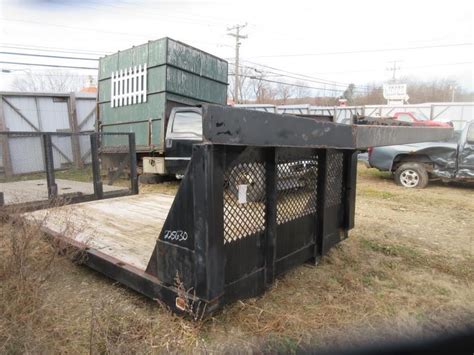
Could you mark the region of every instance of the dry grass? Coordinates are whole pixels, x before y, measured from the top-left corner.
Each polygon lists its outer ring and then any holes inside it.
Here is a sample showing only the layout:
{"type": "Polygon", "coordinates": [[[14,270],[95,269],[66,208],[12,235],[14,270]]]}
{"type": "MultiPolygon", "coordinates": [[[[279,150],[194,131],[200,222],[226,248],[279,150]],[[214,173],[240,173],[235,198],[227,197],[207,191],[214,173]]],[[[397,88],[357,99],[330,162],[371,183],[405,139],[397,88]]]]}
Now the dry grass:
{"type": "MultiPolygon", "coordinates": [[[[390,338],[408,338],[452,331],[465,322],[474,320],[474,262],[472,246],[474,190],[465,188],[452,188],[435,185],[424,191],[408,191],[396,186],[388,179],[381,179],[377,173],[361,168],[359,176],[356,228],[351,233],[351,237],[332,250],[317,267],[303,265],[280,277],[269,291],[261,297],[234,303],[212,318],[195,322],[177,317],[159,305],[84,267],[78,266],[65,257],[57,257],[58,249],[39,237],[38,226],[26,226],[14,220],[2,225],[0,243],[0,286],[2,295],[0,305],[0,352],[10,352],[127,353],[148,353],[193,351],[212,352],[228,351],[251,352],[295,351],[312,346],[321,347],[350,345],[390,338]]],[[[150,186],[147,191],[174,192],[177,184],[150,186]]]]}

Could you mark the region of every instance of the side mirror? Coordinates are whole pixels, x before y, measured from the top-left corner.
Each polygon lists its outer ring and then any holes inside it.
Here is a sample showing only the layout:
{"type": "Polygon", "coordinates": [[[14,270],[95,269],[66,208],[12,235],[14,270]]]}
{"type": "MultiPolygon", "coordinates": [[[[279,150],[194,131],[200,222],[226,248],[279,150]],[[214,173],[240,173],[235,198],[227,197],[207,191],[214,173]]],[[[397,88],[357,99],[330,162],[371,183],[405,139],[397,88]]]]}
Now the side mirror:
{"type": "Polygon", "coordinates": [[[474,123],[472,123],[471,125],[470,123],[468,130],[466,140],[466,142],[470,144],[474,144],[474,123]]]}

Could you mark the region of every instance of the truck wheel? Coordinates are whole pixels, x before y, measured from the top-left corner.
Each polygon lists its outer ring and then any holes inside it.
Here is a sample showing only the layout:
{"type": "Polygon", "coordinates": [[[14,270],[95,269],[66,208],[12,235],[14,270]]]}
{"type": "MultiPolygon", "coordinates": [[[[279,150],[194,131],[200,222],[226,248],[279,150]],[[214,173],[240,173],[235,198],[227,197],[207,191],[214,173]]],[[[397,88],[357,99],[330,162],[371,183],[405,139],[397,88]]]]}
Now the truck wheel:
{"type": "Polygon", "coordinates": [[[233,168],[230,174],[229,181],[229,187],[233,195],[238,199],[238,185],[247,185],[247,201],[252,202],[260,202],[264,200],[265,194],[265,171],[263,166],[257,165],[250,166],[246,166],[246,164],[242,164],[233,168]]]}
{"type": "Polygon", "coordinates": [[[396,170],[395,175],[395,180],[398,185],[409,188],[425,188],[427,185],[429,180],[427,171],[422,164],[409,162],[403,164],[396,170]]]}

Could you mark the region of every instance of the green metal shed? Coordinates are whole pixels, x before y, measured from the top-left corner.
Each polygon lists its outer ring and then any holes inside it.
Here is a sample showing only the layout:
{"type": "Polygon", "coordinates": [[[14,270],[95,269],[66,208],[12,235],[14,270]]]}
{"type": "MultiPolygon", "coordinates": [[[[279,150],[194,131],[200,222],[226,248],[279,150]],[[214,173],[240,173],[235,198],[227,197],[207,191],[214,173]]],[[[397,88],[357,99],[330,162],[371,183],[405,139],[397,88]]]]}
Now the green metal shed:
{"type": "MultiPolygon", "coordinates": [[[[226,104],[227,92],[228,63],[224,60],[178,41],[166,37],[124,50],[101,58],[99,63],[98,108],[98,130],[105,132],[134,132],[136,136],[137,152],[162,152],[164,148],[164,135],[168,117],[172,107],[207,103],[226,104]]],[[[112,151],[120,146],[122,142],[113,140],[118,138],[109,137],[103,145],[112,151]]]]}

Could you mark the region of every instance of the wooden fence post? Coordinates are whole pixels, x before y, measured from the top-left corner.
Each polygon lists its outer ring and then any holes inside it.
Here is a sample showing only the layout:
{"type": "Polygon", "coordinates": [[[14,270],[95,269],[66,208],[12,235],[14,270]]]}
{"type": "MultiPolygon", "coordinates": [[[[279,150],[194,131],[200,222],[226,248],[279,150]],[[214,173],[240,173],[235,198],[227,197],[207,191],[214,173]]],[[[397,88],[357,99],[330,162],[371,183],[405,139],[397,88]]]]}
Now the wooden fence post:
{"type": "Polygon", "coordinates": [[[81,157],[80,140],[78,135],[79,131],[77,118],[76,101],[75,93],[71,93],[68,99],[68,115],[69,123],[72,135],[71,136],[72,151],[74,164],[76,168],[83,168],[84,164],[81,157]]]}

